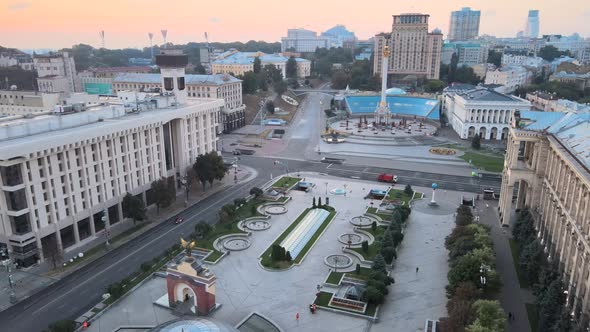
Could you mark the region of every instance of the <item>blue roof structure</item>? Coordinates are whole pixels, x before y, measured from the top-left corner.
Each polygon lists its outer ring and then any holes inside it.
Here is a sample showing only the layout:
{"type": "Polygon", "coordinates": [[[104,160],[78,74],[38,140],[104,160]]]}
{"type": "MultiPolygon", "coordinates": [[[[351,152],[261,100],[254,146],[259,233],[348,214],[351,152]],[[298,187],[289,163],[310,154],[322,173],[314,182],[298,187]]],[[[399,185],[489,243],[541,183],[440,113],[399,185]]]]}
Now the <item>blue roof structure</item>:
{"type": "MultiPolygon", "coordinates": [[[[439,120],[439,101],[432,99],[399,95],[392,96],[387,96],[386,99],[388,105],[391,113],[410,116],[417,116],[435,120],[439,120]]],[[[373,113],[376,109],[380,101],[380,96],[375,95],[373,96],[349,96],[345,97],[347,108],[353,114],[366,114],[373,113]]]]}
{"type": "MultiPolygon", "coordinates": [[[[532,122],[524,127],[525,129],[539,131],[547,129],[555,123],[565,115],[565,113],[555,112],[550,112],[528,111],[521,111],[520,114],[522,119],[526,119],[532,122]]],[[[526,124],[529,121],[525,121],[526,124]]]]}

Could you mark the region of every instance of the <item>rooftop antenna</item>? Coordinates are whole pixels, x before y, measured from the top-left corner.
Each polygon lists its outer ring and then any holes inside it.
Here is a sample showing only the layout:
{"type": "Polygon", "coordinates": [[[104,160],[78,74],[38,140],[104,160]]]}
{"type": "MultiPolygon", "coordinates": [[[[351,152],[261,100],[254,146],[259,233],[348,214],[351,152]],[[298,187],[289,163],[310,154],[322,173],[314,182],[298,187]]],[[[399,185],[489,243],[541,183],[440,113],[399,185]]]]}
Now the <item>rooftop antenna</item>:
{"type": "Polygon", "coordinates": [[[105,34],[104,30],[101,30],[99,33],[101,40],[101,44],[102,48],[105,48],[105,34]]]}
{"type": "Polygon", "coordinates": [[[155,58],[154,57],[153,50],[153,38],[154,34],[150,32],[149,34],[148,32],[148,36],[150,43],[150,47],[151,59],[155,58]]]}
{"type": "Polygon", "coordinates": [[[161,33],[163,38],[164,43],[164,47],[166,47],[167,41],[167,30],[163,29],[162,31],[161,29],[161,33]]]}

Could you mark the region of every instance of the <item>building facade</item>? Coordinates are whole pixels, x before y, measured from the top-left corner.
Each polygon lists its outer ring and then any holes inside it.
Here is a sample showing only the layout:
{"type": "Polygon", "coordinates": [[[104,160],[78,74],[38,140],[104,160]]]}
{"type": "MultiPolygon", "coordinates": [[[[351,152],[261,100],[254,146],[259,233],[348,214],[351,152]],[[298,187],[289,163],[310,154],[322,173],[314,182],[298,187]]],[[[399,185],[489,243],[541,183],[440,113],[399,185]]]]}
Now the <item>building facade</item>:
{"type": "Polygon", "coordinates": [[[535,119],[530,115],[537,116],[539,112],[529,112],[533,114],[515,115],[508,140],[499,209],[502,225],[510,225],[513,209],[528,209],[532,214],[538,238],[549,260],[557,262],[564,281],[567,311],[575,322],[584,329],[589,328],[590,300],[590,190],[590,133],[587,129],[590,125],[590,113],[547,114],[561,116],[550,123],[541,119],[535,119]]]}
{"type": "MultiPolygon", "coordinates": [[[[289,57],[279,54],[268,54],[261,52],[239,52],[236,50],[230,50],[218,56],[216,60],[212,62],[212,70],[213,74],[224,74],[240,76],[244,75],[247,72],[254,71],[254,62],[256,58],[260,59],[262,67],[269,65],[273,65],[280,70],[284,78],[286,77],[286,68],[289,57]]],[[[297,78],[303,78],[311,76],[311,61],[299,57],[295,57],[295,61],[297,62],[297,78]]]]}
{"type": "Polygon", "coordinates": [[[57,93],[46,93],[35,91],[2,90],[0,91],[0,115],[21,115],[32,114],[51,111],[53,110],[55,105],[59,104],[62,98],[62,95],[57,93]]]}
{"type": "Polygon", "coordinates": [[[488,71],[484,83],[487,84],[497,84],[503,86],[502,93],[509,93],[513,92],[520,87],[523,87],[529,84],[530,78],[528,72],[524,67],[520,66],[505,66],[497,69],[493,71],[488,71]]]}
{"type": "Polygon", "coordinates": [[[336,48],[341,47],[346,48],[350,48],[354,49],[354,44],[357,38],[354,33],[346,29],[345,25],[337,25],[323,32],[320,37],[328,39],[330,48],[334,47],[336,48]],[[352,47],[345,47],[348,46],[352,45],[352,47]]]}
{"type": "Polygon", "coordinates": [[[537,68],[542,66],[546,62],[540,57],[521,55],[516,55],[504,53],[501,61],[502,66],[509,66],[514,65],[537,68]]]}
{"type": "MultiPolygon", "coordinates": [[[[34,56],[33,61],[40,80],[46,77],[64,77],[68,84],[69,92],[78,92],[82,91],[80,83],[75,66],[74,58],[69,56],[67,52],[59,53],[44,55],[38,55],[34,56]]],[[[49,92],[62,92],[60,91],[46,91],[49,92]]]]}
{"type": "Polygon", "coordinates": [[[314,52],[318,48],[330,48],[330,42],[328,38],[318,37],[316,32],[304,29],[288,29],[287,33],[287,37],[281,38],[281,52],[284,52],[292,50],[296,52],[306,53],[310,53],[314,52]]]}
{"type": "MultiPolygon", "coordinates": [[[[230,132],[245,125],[245,106],[242,99],[242,81],[234,77],[223,74],[218,74],[214,75],[185,75],[186,90],[189,97],[198,98],[205,98],[222,99],[226,102],[222,112],[223,116],[223,132],[230,132]]],[[[122,91],[159,91],[161,87],[161,74],[120,74],[112,80],[112,92],[115,94],[122,91]]]]}
{"type": "Polygon", "coordinates": [[[465,41],[473,39],[479,35],[479,29],[481,12],[478,10],[472,10],[468,7],[464,7],[459,11],[455,11],[451,12],[449,27],[448,39],[452,41],[465,41]]]}
{"type": "Polygon", "coordinates": [[[382,60],[383,49],[386,44],[389,45],[390,53],[389,67],[387,73],[395,78],[411,75],[419,78],[434,79],[438,79],[441,59],[442,39],[442,33],[436,30],[432,32],[428,32],[428,21],[429,15],[419,14],[402,14],[393,16],[392,33],[387,35],[383,34],[375,35],[374,69],[374,73],[381,74],[382,70],[381,66],[382,60]]]}
{"type": "Polygon", "coordinates": [[[124,220],[121,206],[122,198],[128,193],[141,197],[149,206],[154,201],[150,186],[153,181],[165,179],[177,188],[178,176],[183,176],[198,155],[217,149],[218,120],[224,103],[221,99],[197,100],[187,99],[183,75],[184,67],[174,67],[184,60],[180,57],[175,59],[158,58],[162,72],[163,89],[168,95],[152,94],[140,103],[142,109],[131,109],[123,103],[89,105],[79,112],[4,121],[0,127],[0,238],[2,246],[7,247],[11,257],[21,266],[28,266],[51,255],[57,250],[71,256],[77,248],[99,238],[107,238],[129,222],[124,220]]]}
{"type": "Polygon", "coordinates": [[[480,44],[475,42],[453,42],[449,43],[445,43],[442,48],[441,55],[441,63],[449,65],[452,59],[453,54],[457,55],[458,66],[471,66],[488,62],[487,61],[488,55],[488,49],[480,44]]]}
{"type": "Polygon", "coordinates": [[[469,90],[449,90],[444,93],[444,106],[448,121],[456,133],[463,139],[469,139],[478,134],[482,139],[491,140],[504,140],[508,138],[508,131],[512,120],[513,114],[517,111],[526,111],[530,110],[531,106],[529,102],[514,96],[504,94],[488,89],[479,87],[469,90]]]}

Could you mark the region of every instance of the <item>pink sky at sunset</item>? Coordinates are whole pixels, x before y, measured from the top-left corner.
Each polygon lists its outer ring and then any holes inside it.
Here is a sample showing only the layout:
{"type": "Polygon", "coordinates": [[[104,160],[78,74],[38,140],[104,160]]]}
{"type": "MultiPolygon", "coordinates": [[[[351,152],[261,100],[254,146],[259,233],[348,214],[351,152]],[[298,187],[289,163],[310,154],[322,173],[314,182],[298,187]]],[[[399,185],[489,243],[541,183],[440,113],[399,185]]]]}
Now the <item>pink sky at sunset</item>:
{"type": "Polygon", "coordinates": [[[99,30],[105,30],[107,48],[138,47],[148,46],[147,32],[156,33],[155,44],[161,43],[160,29],[166,28],[169,32],[168,41],[175,43],[200,42],[204,40],[203,33],[207,30],[211,40],[220,42],[258,40],[279,41],[288,28],[302,27],[321,32],[337,24],[343,24],[361,39],[366,39],[378,32],[390,30],[392,15],[407,12],[418,12],[431,14],[430,26],[447,32],[450,12],[468,6],[482,11],[480,33],[511,37],[523,29],[529,9],[540,9],[541,33],[568,34],[577,32],[586,37],[590,36],[590,0],[559,1],[555,0],[492,0],[467,1],[445,0],[410,0],[406,1],[380,0],[353,1],[317,0],[278,1],[274,0],[227,0],[223,1],[179,0],[158,1],[154,0],[0,0],[0,45],[21,48],[60,48],[79,43],[86,43],[96,47],[100,45],[99,30]]]}

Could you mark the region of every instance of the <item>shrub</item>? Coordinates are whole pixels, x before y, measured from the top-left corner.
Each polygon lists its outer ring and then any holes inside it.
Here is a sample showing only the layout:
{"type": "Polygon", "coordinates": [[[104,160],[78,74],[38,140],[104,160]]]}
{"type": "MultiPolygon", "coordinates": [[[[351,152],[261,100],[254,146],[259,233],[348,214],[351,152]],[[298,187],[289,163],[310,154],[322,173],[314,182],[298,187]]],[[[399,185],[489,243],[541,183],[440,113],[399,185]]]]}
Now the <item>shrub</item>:
{"type": "Polygon", "coordinates": [[[316,201],[315,197],[313,197],[312,202],[312,208],[315,209],[316,207],[316,201]]]}
{"type": "Polygon", "coordinates": [[[318,197],[318,200],[317,207],[320,208],[322,207],[322,202],[321,197],[318,197]]]}
{"type": "Polygon", "coordinates": [[[361,268],[360,264],[357,263],[355,268],[355,272],[356,274],[360,274],[361,270],[361,268]]]}
{"type": "Polygon", "coordinates": [[[271,252],[271,260],[276,262],[277,261],[281,261],[285,260],[286,256],[285,248],[277,244],[273,244],[271,252]]]}
{"type": "Polygon", "coordinates": [[[400,206],[395,210],[400,212],[402,222],[405,222],[408,218],[411,213],[411,208],[407,206],[400,206]]]}
{"type": "Polygon", "coordinates": [[[257,198],[263,195],[263,190],[257,187],[253,187],[250,191],[250,195],[254,195],[257,198]]]}
{"type": "Polygon", "coordinates": [[[234,204],[236,207],[240,207],[242,205],[246,203],[246,199],[242,198],[237,198],[235,199],[234,200],[234,204]]]}
{"type": "Polygon", "coordinates": [[[476,134],[473,138],[471,144],[472,148],[479,150],[481,147],[481,140],[479,136],[479,135],[476,134]]]}
{"type": "Polygon", "coordinates": [[[413,190],[410,184],[407,184],[404,189],[404,193],[405,193],[410,196],[414,195],[413,194],[413,190]]]}
{"type": "Polygon", "coordinates": [[[375,304],[379,304],[383,303],[384,297],[384,295],[380,290],[373,286],[368,286],[365,291],[364,294],[364,298],[367,302],[375,304]]]}
{"type": "Polygon", "coordinates": [[[145,262],[140,265],[140,267],[141,271],[145,273],[146,272],[150,271],[151,267],[152,267],[150,263],[149,262],[145,262]]]}
{"type": "Polygon", "coordinates": [[[373,221],[371,225],[371,228],[374,233],[377,229],[377,222],[375,221],[373,221]]]}
{"type": "Polygon", "coordinates": [[[396,249],[390,246],[386,246],[388,247],[382,247],[380,251],[381,255],[384,257],[385,261],[387,264],[391,264],[393,260],[396,256],[396,249]]]}
{"type": "Polygon", "coordinates": [[[368,253],[369,249],[369,245],[367,240],[363,241],[362,240],[361,247],[362,245],[362,250],[364,253],[368,253]]]}
{"type": "Polygon", "coordinates": [[[292,260],[292,259],[291,255],[289,251],[287,251],[285,255],[285,259],[287,262],[291,262],[292,260]]]}
{"type": "Polygon", "coordinates": [[[123,294],[124,293],[122,283],[117,283],[117,282],[108,286],[107,291],[114,300],[115,300],[121,297],[123,294]]]}
{"type": "Polygon", "coordinates": [[[384,258],[381,254],[377,254],[374,259],[372,267],[373,270],[381,272],[386,273],[386,263],[384,258]]]}
{"type": "Polygon", "coordinates": [[[195,232],[203,237],[208,235],[212,229],[212,226],[207,223],[204,221],[199,221],[195,226],[195,232]]]}

